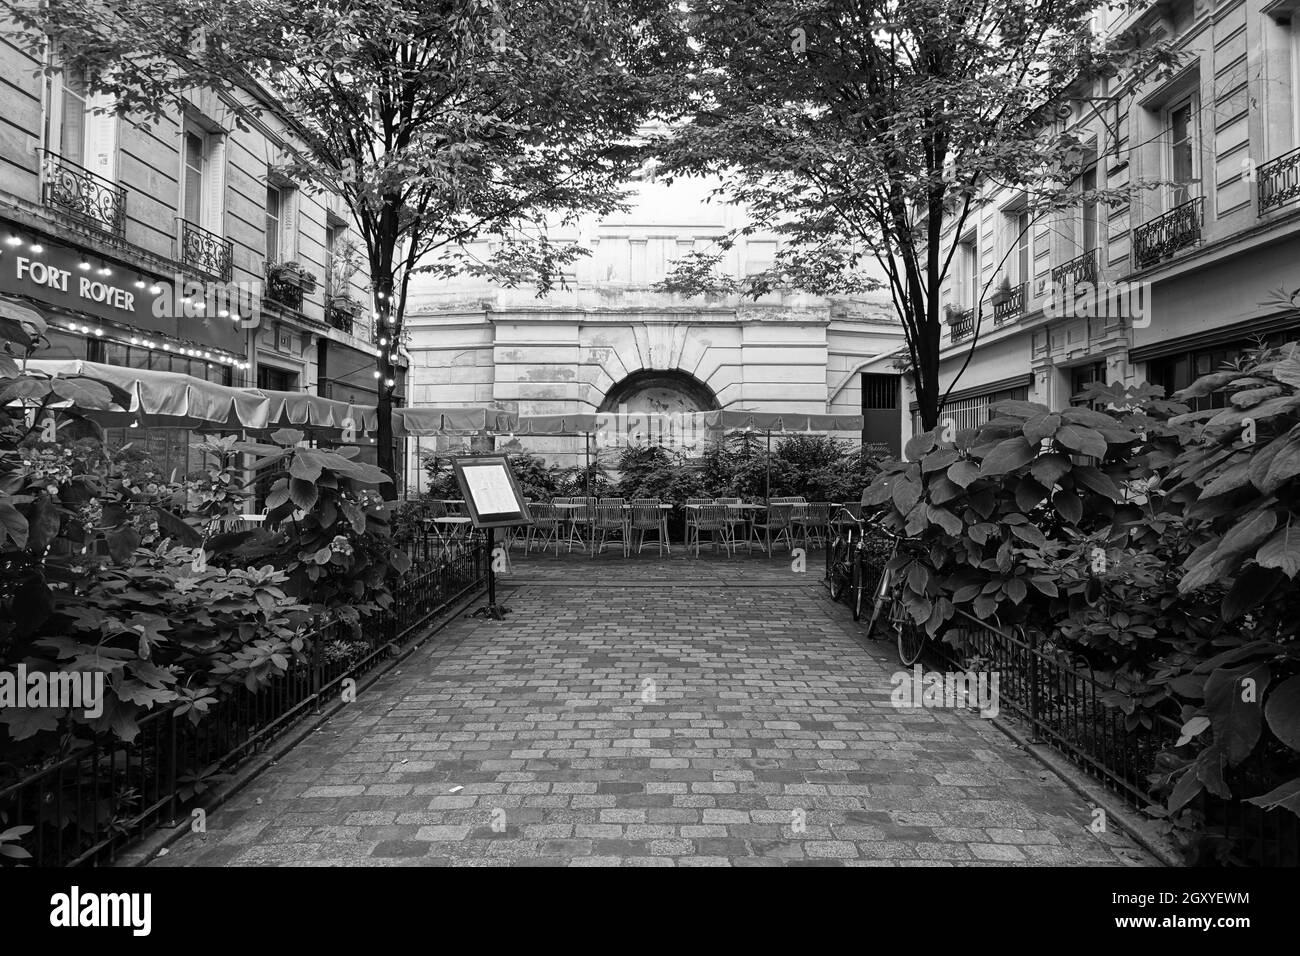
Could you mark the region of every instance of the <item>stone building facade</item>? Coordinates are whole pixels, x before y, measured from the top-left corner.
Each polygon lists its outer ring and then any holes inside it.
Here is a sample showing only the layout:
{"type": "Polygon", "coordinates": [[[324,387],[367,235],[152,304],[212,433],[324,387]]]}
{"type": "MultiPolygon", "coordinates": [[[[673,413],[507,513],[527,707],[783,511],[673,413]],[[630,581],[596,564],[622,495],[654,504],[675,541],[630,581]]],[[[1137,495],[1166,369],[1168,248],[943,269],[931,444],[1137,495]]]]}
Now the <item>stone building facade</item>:
{"type": "MultiPolygon", "coordinates": [[[[50,342],[35,358],[76,358],[134,367],[178,371],[223,384],[309,392],[370,405],[376,401],[369,284],[363,257],[348,255],[358,235],[339,196],[300,189],[278,172],[290,155],[303,149],[303,134],[265,91],[251,86],[237,95],[259,107],[253,120],[236,123],[235,100],[212,91],[194,90],[184,110],[148,127],[114,115],[112,103],[88,93],[83,79],[58,68],[58,49],[48,41],[36,49],[10,24],[0,28],[0,278],[0,308],[33,309],[47,318],[50,342]]],[[[163,469],[191,470],[198,462],[189,433],[159,431],[133,437],[163,469]]]]}
{"type": "MultiPolygon", "coordinates": [[[[653,291],[675,260],[691,250],[712,250],[717,237],[740,223],[740,212],[728,205],[707,202],[708,182],[679,181],[671,185],[637,182],[629,211],[557,232],[555,241],[580,243],[588,252],[566,277],[566,287],[540,299],[528,289],[506,290],[471,281],[413,281],[407,313],[410,356],[409,393],[412,404],[490,404],[526,415],[731,410],[860,414],[863,408],[862,365],[902,346],[902,330],[887,300],[831,301],[803,294],[772,294],[756,301],[729,296],[691,298],[653,291]]],[[[734,277],[756,272],[770,264],[778,246],[775,238],[757,235],[735,244],[725,264],[734,277]]],[[[584,438],[533,436],[522,445],[562,465],[583,460],[584,438]]],[[[412,448],[411,475],[418,466],[412,448]]]]}

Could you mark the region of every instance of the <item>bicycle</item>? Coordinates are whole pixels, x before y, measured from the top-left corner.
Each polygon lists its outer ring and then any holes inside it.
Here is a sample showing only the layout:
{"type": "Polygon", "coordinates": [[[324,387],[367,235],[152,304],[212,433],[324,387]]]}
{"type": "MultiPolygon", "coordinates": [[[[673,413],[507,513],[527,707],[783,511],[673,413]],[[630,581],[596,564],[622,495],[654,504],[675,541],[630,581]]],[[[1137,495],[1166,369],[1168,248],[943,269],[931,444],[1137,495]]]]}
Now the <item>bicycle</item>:
{"type": "Polygon", "coordinates": [[[839,601],[848,587],[854,592],[849,602],[854,621],[860,621],[864,588],[863,584],[864,576],[865,527],[868,521],[842,506],[831,523],[838,525],[842,516],[854,524],[842,533],[837,526],[835,539],[827,549],[827,568],[825,578],[832,601],[839,601]]]}
{"type": "Polygon", "coordinates": [[[853,591],[849,602],[854,621],[861,620],[864,596],[870,589],[872,611],[865,631],[867,639],[878,639],[877,624],[883,619],[895,636],[900,659],[905,666],[911,666],[920,658],[926,638],[924,629],[913,621],[904,604],[894,594],[895,572],[893,565],[898,557],[903,539],[869,518],[861,517],[842,507],[836,518],[837,523],[846,517],[852,524],[845,534],[839,534],[828,550],[826,578],[832,600],[838,601],[848,587],[853,591]],[[868,527],[892,539],[891,550],[873,587],[867,588],[866,547],[868,527]]]}
{"type": "Polygon", "coordinates": [[[883,613],[889,627],[894,633],[900,660],[905,667],[916,663],[922,655],[926,640],[925,628],[915,622],[904,604],[895,593],[896,570],[894,566],[904,539],[885,530],[880,530],[894,538],[889,558],[885,563],[874,591],[871,616],[866,629],[866,635],[870,640],[883,613]]]}

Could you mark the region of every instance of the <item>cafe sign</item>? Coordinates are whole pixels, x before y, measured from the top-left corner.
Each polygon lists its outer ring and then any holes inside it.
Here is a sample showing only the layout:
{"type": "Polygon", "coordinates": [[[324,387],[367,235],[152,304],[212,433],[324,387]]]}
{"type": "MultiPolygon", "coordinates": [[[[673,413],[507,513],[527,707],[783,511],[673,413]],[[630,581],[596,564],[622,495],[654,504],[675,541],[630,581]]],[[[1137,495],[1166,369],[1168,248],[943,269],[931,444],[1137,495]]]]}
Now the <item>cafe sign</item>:
{"type": "MultiPolygon", "coordinates": [[[[183,341],[193,341],[232,352],[243,352],[243,331],[238,323],[214,314],[206,315],[174,307],[182,289],[172,280],[163,281],[90,255],[60,243],[36,241],[24,230],[18,235],[29,237],[16,244],[0,245],[0,295],[22,296],[37,304],[61,308],[85,317],[115,323],[136,330],[156,333],[183,341]]],[[[187,290],[191,283],[185,282],[182,287],[187,290]]]]}

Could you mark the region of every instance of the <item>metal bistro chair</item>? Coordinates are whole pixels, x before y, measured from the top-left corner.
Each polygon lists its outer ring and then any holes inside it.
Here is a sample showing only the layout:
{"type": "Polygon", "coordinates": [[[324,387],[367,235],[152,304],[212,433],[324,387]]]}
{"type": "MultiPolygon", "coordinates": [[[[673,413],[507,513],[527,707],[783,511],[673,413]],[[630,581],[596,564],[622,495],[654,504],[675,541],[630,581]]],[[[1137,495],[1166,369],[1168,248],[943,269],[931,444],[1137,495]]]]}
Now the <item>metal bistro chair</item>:
{"type": "Polygon", "coordinates": [[[617,533],[622,544],[624,556],[629,556],[629,540],[627,519],[622,505],[602,502],[596,505],[591,529],[592,537],[592,556],[603,552],[607,537],[612,533],[617,533]]]}
{"type": "Polygon", "coordinates": [[[701,532],[710,532],[711,548],[715,553],[719,538],[730,558],[734,544],[733,523],[727,506],[718,504],[707,504],[700,507],[697,512],[697,519],[693,527],[694,535],[695,557],[699,557],[701,544],[700,537],[701,532]]]}
{"type": "MultiPolygon", "coordinates": [[[[743,510],[726,507],[725,512],[729,526],[729,534],[734,547],[738,547],[736,532],[737,527],[745,530],[748,520],[748,516],[743,510]]],[[[712,501],[719,505],[738,505],[743,503],[742,498],[738,497],[718,497],[712,501]]]]}
{"type": "Polygon", "coordinates": [[[542,549],[544,553],[548,541],[555,541],[557,558],[559,556],[562,530],[566,527],[568,516],[561,509],[557,509],[552,503],[538,503],[532,507],[533,524],[528,526],[525,539],[525,553],[531,552],[532,544],[538,537],[542,537],[542,549]]]}
{"type": "Polygon", "coordinates": [[[448,553],[467,542],[472,526],[472,522],[470,518],[460,513],[460,505],[450,505],[444,501],[439,501],[438,506],[442,509],[443,514],[434,518],[434,522],[444,546],[448,553]]]}
{"type": "Polygon", "coordinates": [[[576,541],[581,551],[594,543],[595,535],[596,511],[598,504],[598,499],[594,497],[573,497],[572,502],[583,506],[570,511],[572,516],[570,526],[570,551],[573,545],[576,541]]]}
{"type": "MultiPolygon", "coordinates": [[[[505,533],[505,541],[504,546],[507,550],[511,548],[519,541],[526,538],[526,526],[522,525],[513,525],[504,529],[505,533]]],[[[531,514],[534,504],[534,499],[529,498],[525,498],[525,503],[531,514]]]]}
{"type": "Polygon", "coordinates": [[[796,508],[792,521],[795,537],[800,544],[806,548],[810,545],[810,541],[816,541],[818,547],[824,547],[828,538],[828,527],[830,519],[831,502],[812,502],[796,508]]]}
{"type": "Polygon", "coordinates": [[[763,531],[762,539],[759,543],[764,545],[764,549],[770,557],[774,545],[779,543],[783,535],[786,539],[787,547],[792,549],[790,533],[790,523],[794,505],[790,503],[775,503],[770,505],[763,520],[756,519],[751,523],[749,545],[752,553],[752,542],[758,539],[758,532],[763,531]]]}
{"type": "Polygon", "coordinates": [[[714,499],[710,498],[695,497],[686,499],[685,518],[685,530],[688,549],[692,538],[693,531],[698,521],[698,509],[690,506],[715,504],[714,499]]]}
{"type": "Polygon", "coordinates": [[[626,503],[626,499],[622,497],[602,497],[598,500],[600,504],[615,504],[621,506],[626,503]]]}
{"type": "Polygon", "coordinates": [[[639,532],[638,555],[644,547],[646,533],[652,530],[656,531],[659,550],[661,557],[666,547],[670,555],[671,548],[667,540],[666,527],[666,517],[657,500],[652,503],[646,500],[639,500],[633,503],[631,511],[631,529],[634,534],[639,532]]]}

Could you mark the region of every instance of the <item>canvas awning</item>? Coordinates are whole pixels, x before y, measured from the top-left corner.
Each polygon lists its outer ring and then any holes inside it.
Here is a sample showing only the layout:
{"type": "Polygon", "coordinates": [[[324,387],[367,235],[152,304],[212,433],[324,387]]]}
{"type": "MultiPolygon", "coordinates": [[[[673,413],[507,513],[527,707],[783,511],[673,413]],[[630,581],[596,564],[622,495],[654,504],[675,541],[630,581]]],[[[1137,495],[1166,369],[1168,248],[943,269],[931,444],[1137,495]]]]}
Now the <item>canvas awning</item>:
{"type": "Polygon", "coordinates": [[[343,432],[349,421],[359,437],[375,430],[378,420],[375,407],[356,405],[304,393],[230,387],[177,372],[133,368],[78,360],[31,360],[26,363],[30,370],[58,377],[81,377],[114,386],[129,396],[125,405],[110,410],[83,410],[88,418],[105,427],[172,427],[223,430],[269,430],[281,427],[294,427],[314,431],[343,432]]]}
{"type": "Polygon", "coordinates": [[[394,434],[422,437],[452,434],[491,432],[510,432],[516,428],[518,417],[506,411],[479,406],[454,407],[450,406],[413,406],[394,410],[394,434]]]}
{"type": "MultiPolygon", "coordinates": [[[[359,437],[373,434],[378,424],[377,407],[346,402],[305,393],[225,386],[178,372],[143,369],[73,360],[28,360],[28,369],[53,376],[88,378],[114,386],[130,397],[122,408],[87,411],[87,416],[105,427],[148,426],[257,430],[291,427],[341,433],[349,421],[359,437]]],[[[393,409],[394,435],[415,437],[488,432],[519,435],[565,435],[590,434],[651,418],[684,431],[752,429],[758,431],[787,432],[861,431],[863,416],[848,415],[720,410],[656,415],[652,413],[584,413],[526,416],[483,406],[418,406],[393,409]]]]}
{"type": "Polygon", "coordinates": [[[557,415],[519,416],[512,431],[516,435],[570,435],[599,432],[608,429],[624,430],[629,423],[655,421],[659,424],[688,433],[706,430],[740,430],[748,428],[758,431],[799,432],[861,431],[864,426],[863,415],[850,415],[714,410],[691,413],[580,413],[557,415]]]}

